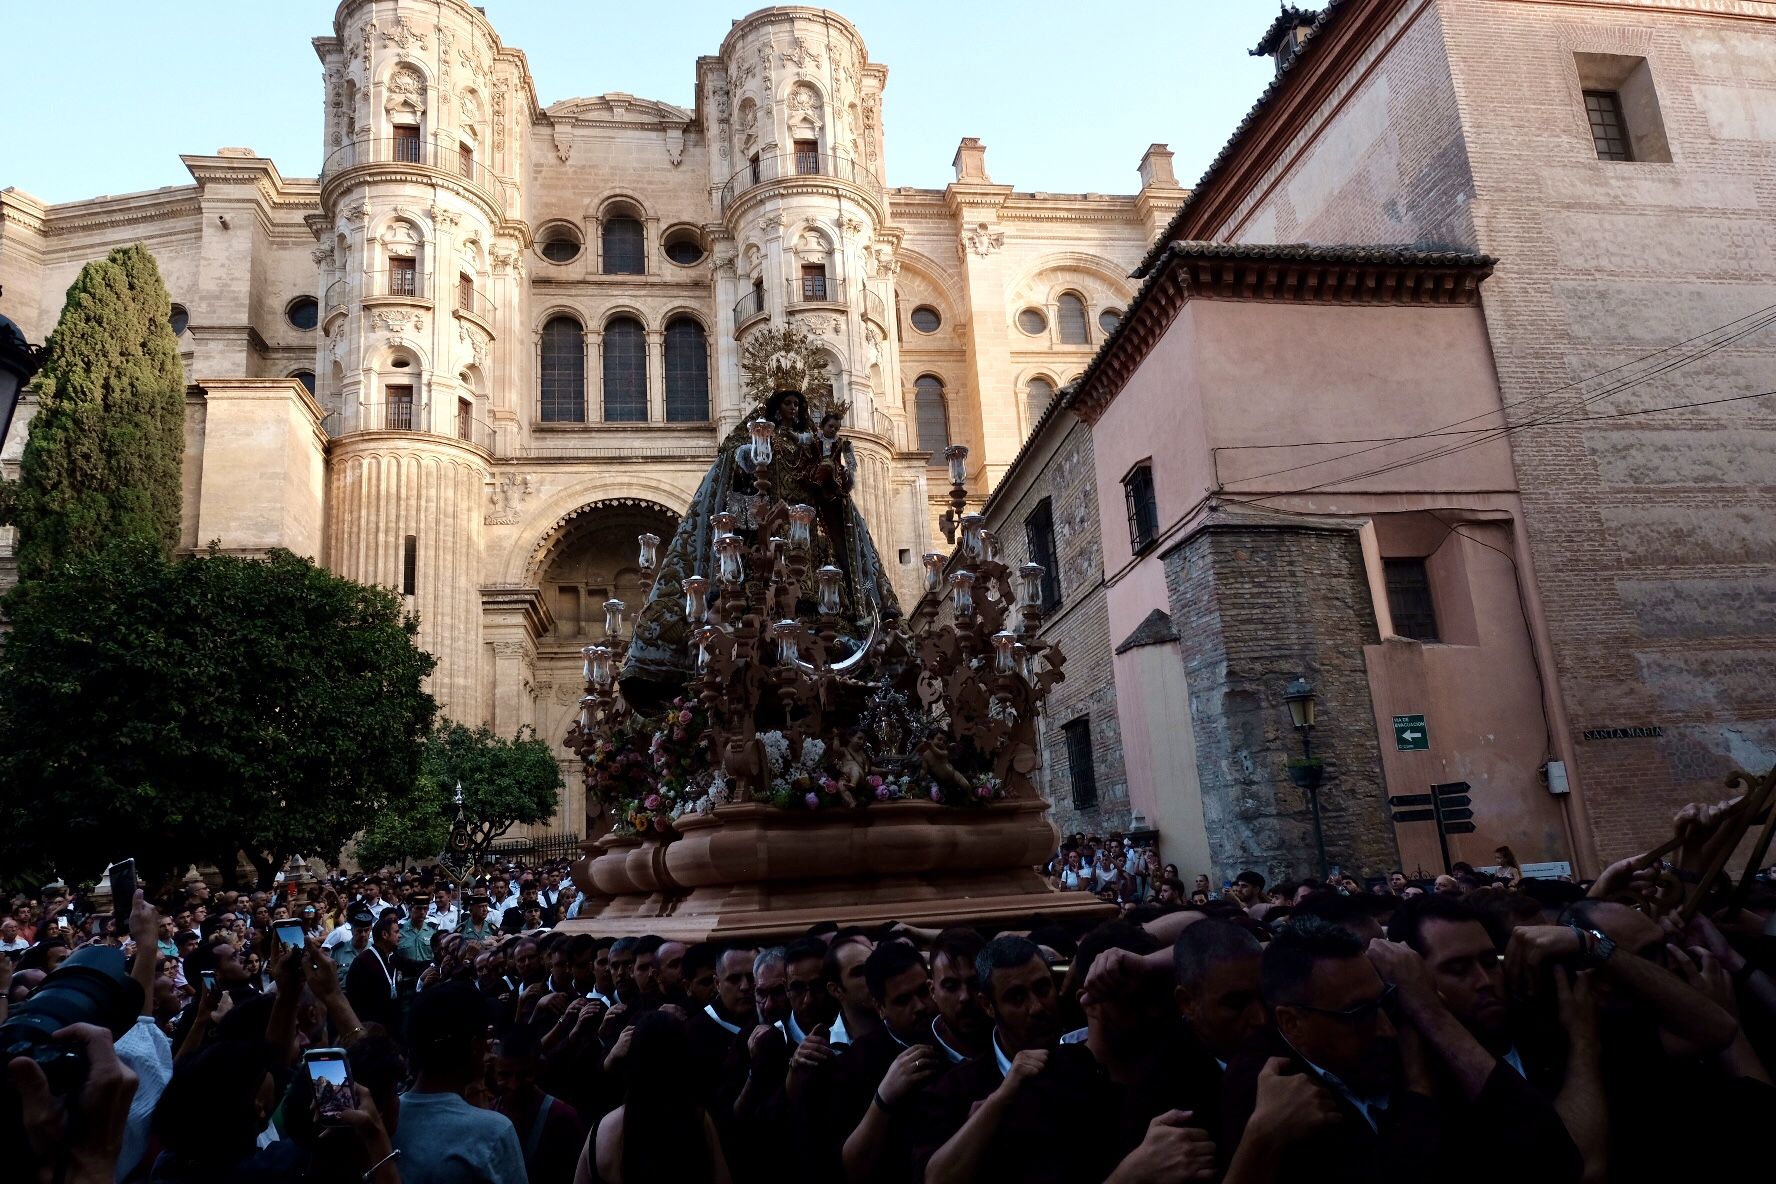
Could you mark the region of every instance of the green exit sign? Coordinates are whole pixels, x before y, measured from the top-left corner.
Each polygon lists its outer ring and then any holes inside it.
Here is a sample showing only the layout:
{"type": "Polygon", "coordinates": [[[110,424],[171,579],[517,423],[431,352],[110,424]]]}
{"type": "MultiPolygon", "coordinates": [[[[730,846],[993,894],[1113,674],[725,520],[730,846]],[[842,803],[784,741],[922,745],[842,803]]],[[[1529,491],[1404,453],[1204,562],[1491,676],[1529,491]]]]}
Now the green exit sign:
{"type": "Polygon", "coordinates": [[[1429,749],[1428,732],[1423,714],[1393,716],[1393,726],[1397,749],[1401,751],[1425,751],[1429,749]]]}

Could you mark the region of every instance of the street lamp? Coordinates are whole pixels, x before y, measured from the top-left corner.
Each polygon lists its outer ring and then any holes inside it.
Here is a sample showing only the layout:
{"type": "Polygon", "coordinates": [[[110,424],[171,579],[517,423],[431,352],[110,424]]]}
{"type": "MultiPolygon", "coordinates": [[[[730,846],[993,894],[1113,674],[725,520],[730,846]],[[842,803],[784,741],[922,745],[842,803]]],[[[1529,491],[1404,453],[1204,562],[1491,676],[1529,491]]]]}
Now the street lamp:
{"type": "Polygon", "coordinates": [[[19,394],[43,365],[44,348],[30,345],[20,328],[11,320],[0,313],[0,444],[6,439],[16,408],[19,394]]]}
{"type": "Polygon", "coordinates": [[[1284,690],[1283,699],[1288,708],[1292,724],[1302,736],[1303,758],[1288,762],[1287,771],[1291,782],[1308,794],[1312,814],[1320,879],[1324,881],[1330,872],[1326,854],[1319,792],[1324,770],[1323,762],[1311,757],[1311,734],[1316,722],[1316,698],[1312,686],[1302,677],[1297,676],[1284,690]]]}

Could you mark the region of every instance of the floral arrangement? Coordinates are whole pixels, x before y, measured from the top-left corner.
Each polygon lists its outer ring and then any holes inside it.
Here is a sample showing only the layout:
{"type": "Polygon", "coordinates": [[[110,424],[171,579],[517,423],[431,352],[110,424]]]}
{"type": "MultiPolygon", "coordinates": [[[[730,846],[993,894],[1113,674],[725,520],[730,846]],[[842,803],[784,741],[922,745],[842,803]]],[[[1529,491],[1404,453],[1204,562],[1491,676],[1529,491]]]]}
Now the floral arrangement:
{"type": "Polygon", "coordinates": [[[588,790],[615,815],[614,833],[622,834],[668,833],[687,805],[707,791],[698,784],[700,775],[706,776],[711,763],[707,717],[700,704],[679,697],[657,716],[636,716],[610,740],[598,740],[587,757],[588,790]]]}

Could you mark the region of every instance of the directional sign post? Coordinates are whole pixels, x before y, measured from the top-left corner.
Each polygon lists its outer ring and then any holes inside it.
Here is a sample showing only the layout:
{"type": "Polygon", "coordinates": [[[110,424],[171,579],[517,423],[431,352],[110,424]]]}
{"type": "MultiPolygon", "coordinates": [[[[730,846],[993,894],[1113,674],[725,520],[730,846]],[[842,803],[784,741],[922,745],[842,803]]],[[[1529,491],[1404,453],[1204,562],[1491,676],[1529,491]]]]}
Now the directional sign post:
{"type": "Polygon", "coordinates": [[[1393,724],[1397,750],[1402,751],[1426,751],[1430,748],[1425,718],[1424,714],[1394,715],[1393,724]]]}
{"type": "MultiPolygon", "coordinates": [[[[1397,824],[1427,822],[1435,823],[1445,873],[1452,868],[1447,835],[1475,833],[1470,785],[1464,781],[1432,785],[1430,794],[1391,795],[1388,802],[1393,809],[1392,821],[1397,824]]],[[[1407,745],[1404,730],[1418,732],[1414,739],[1418,748],[1428,748],[1428,737],[1424,734],[1423,716],[1395,717],[1396,736],[1404,749],[1407,745]],[[1414,724],[1402,724],[1406,720],[1418,721],[1414,724]]]]}

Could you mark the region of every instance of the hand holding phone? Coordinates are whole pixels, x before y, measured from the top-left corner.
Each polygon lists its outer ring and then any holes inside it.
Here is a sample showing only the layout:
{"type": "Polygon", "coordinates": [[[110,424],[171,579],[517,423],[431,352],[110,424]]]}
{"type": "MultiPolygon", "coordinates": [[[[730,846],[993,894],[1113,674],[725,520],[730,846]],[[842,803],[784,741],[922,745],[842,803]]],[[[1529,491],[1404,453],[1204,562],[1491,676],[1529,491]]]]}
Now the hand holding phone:
{"type": "Polygon", "coordinates": [[[109,876],[113,896],[115,923],[114,932],[121,936],[130,934],[130,915],[133,908],[138,884],[135,860],[131,857],[110,865],[109,876]]]}
{"type": "Polygon", "coordinates": [[[273,929],[279,943],[288,948],[299,949],[305,945],[305,933],[301,922],[297,920],[278,920],[273,922],[273,929]]]}
{"type": "Polygon", "coordinates": [[[314,1097],[315,1114],[321,1122],[336,1122],[345,1111],[355,1108],[356,1102],[354,1084],[351,1077],[345,1048],[317,1048],[304,1052],[303,1061],[309,1076],[314,1097]]]}

